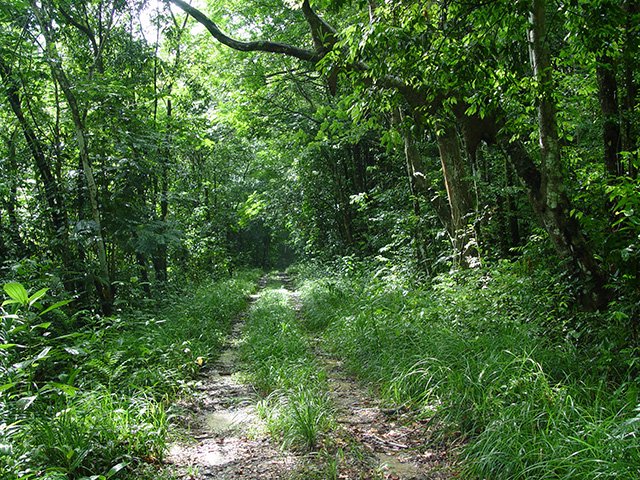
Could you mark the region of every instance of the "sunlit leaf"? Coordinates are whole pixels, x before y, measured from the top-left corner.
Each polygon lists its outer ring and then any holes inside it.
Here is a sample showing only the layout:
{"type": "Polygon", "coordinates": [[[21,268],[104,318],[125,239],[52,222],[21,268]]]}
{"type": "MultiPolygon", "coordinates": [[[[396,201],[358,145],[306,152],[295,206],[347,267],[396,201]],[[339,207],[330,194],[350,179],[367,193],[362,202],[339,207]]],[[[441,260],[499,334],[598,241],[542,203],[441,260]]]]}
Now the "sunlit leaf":
{"type": "Polygon", "coordinates": [[[35,357],[34,361],[40,360],[44,358],[49,354],[52,349],[53,348],[49,346],[47,347],[46,347],[35,357]]]}
{"type": "Polygon", "coordinates": [[[49,289],[48,288],[44,288],[40,290],[39,290],[32,295],[28,298],[29,305],[32,306],[34,303],[45,295],[49,289]]]}
{"type": "Polygon", "coordinates": [[[24,410],[26,410],[34,403],[37,398],[37,395],[32,395],[34,396],[29,396],[20,398],[16,403],[18,407],[24,410]]]}
{"type": "Polygon", "coordinates": [[[31,330],[40,329],[48,329],[52,322],[45,322],[33,326],[32,325],[31,330]]]}
{"type": "Polygon", "coordinates": [[[51,311],[59,308],[72,302],[74,300],[68,299],[67,300],[63,300],[55,303],[39,313],[40,316],[45,314],[51,311]]]}
{"type": "Polygon", "coordinates": [[[22,305],[26,305],[28,303],[29,299],[28,293],[22,284],[15,282],[11,282],[4,285],[4,290],[11,299],[18,303],[22,305]]]}
{"type": "Polygon", "coordinates": [[[107,480],[108,479],[112,477],[118,473],[118,472],[127,467],[128,463],[124,462],[121,462],[121,463],[114,465],[109,471],[106,475],[107,480]]]}
{"type": "Polygon", "coordinates": [[[14,387],[14,386],[18,384],[16,382],[13,382],[2,385],[0,385],[0,392],[2,392],[10,389],[14,387]]]}
{"type": "Polygon", "coordinates": [[[52,382],[47,385],[47,388],[60,391],[66,395],[72,397],[76,395],[78,391],[78,388],[71,385],[56,382],[52,382]]]}

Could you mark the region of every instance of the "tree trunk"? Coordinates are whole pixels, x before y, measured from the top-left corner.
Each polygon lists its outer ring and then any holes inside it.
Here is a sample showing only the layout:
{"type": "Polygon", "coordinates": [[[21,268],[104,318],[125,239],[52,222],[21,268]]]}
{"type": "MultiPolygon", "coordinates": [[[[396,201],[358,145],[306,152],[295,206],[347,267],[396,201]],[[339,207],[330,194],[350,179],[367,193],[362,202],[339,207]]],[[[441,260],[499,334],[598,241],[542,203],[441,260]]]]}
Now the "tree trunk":
{"type": "MultiPolygon", "coordinates": [[[[15,132],[9,137],[8,152],[8,161],[10,170],[9,185],[9,194],[5,204],[9,223],[9,228],[8,237],[11,239],[16,256],[20,257],[28,255],[26,246],[20,234],[20,226],[16,212],[18,179],[19,179],[16,159],[15,132]]],[[[6,247],[6,243],[2,246],[6,247]]]]}
{"type": "Polygon", "coordinates": [[[621,159],[621,131],[619,111],[618,107],[616,69],[614,62],[610,55],[604,54],[598,58],[596,70],[598,87],[598,96],[603,117],[604,164],[607,174],[612,178],[618,177],[624,174],[621,159]]]}
{"type": "MultiPolygon", "coordinates": [[[[166,146],[161,163],[160,190],[160,196],[159,207],[160,205],[159,220],[163,225],[163,229],[168,217],[168,211],[169,205],[168,201],[169,175],[169,166],[171,154],[172,128],[172,103],[170,97],[167,101],[167,131],[165,137],[166,146]]],[[[156,273],[156,279],[161,282],[166,282],[167,278],[167,246],[165,242],[160,242],[155,253],[153,260],[154,269],[156,273]]]]}
{"type": "Polygon", "coordinates": [[[516,143],[509,143],[505,146],[515,160],[516,168],[530,187],[530,197],[535,210],[557,248],[564,256],[571,259],[580,277],[590,285],[590,292],[583,296],[583,302],[587,308],[601,308],[607,305],[606,277],[595,260],[590,248],[581,232],[579,223],[571,214],[570,202],[565,190],[564,183],[565,169],[561,159],[561,153],[558,135],[555,104],[553,98],[552,66],[550,59],[549,43],[546,37],[546,0],[533,0],[530,17],[529,46],[531,63],[538,87],[537,103],[541,165],[539,172],[522,146],[516,143]]]}
{"type": "Polygon", "coordinates": [[[573,271],[587,286],[587,290],[581,295],[583,306],[588,309],[595,309],[604,308],[608,301],[608,293],[606,289],[606,276],[597,263],[575,217],[570,215],[571,209],[570,202],[565,192],[556,193],[551,202],[544,189],[546,173],[539,170],[523,144],[518,141],[512,141],[509,134],[499,134],[497,141],[507,153],[517,173],[527,188],[529,199],[535,213],[548,234],[556,249],[561,256],[570,260],[570,264],[573,271]]]}
{"type": "Polygon", "coordinates": [[[413,233],[417,262],[426,273],[427,267],[427,241],[423,230],[422,213],[420,205],[420,198],[424,199],[433,209],[440,222],[447,232],[450,239],[454,239],[454,232],[451,217],[451,209],[446,201],[427,179],[425,167],[417,147],[411,131],[402,126],[403,116],[399,108],[393,112],[393,124],[400,132],[404,145],[404,155],[413,206],[413,212],[416,218],[416,223],[413,233]]]}
{"type": "Polygon", "coordinates": [[[47,59],[53,76],[60,86],[71,113],[75,129],[75,134],[81,163],[85,178],[92,219],[94,223],[96,252],[99,265],[99,271],[95,278],[96,291],[101,303],[102,310],[105,315],[110,315],[112,311],[113,299],[113,292],[107,260],[106,249],[102,230],[100,209],[98,203],[98,190],[90,161],[85,129],[84,117],[81,113],[77,100],[67,76],[62,67],[62,62],[50,34],[50,21],[43,16],[43,11],[34,3],[33,8],[42,30],[47,54],[47,59]]]}
{"type": "MultiPolygon", "coordinates": [[[[71,264],[71,257],[68,247],[68,218],[62,193],[50,168],[49,163],[45,155],[45,149],[33,128],[25,117],[19,92],[18,84],[9,65],[2,59],[0,59],[0,78],[2,78],[7,99],[22,131],[26,143],[33,158],[39,178],[42,183],[47,203],[47,209],[55,239],[52,250],[59,255],[65,270],[72,271],[71,264]]],[[[71,286],[65,282],[65,286],[69,291],[73,290],[71,286]]]]}
{"type": "Polygon", "coordinates": [[[445,184],[450,207],[452,239],[457,263],[463,267],[475,266],[479,260],[479,253],[477,247],[475,232],[471,220],[475,210],[472,196],[473,186],[469,179],[463,157],[460,138],[454,125],[447,125],[437,137],[437,141],[445,184]]]}
{"type": "MultiPolygon", "coordinates": [[[[426,171],[414,139],[409,131],[401,126],[402,114],[397,110],[394,114],[394,123],[400,130],[404,143],[404,151],[410,188],[414,202],[414,213],[419,216],[420,210],[418,198],[424,198],[433,208],[438,218],[446,230],[452,243],[457,263],[461,266],[466,267],[476,264],[478,256],[473,229],[469,224],[470,216],[474,212],[471,194],[472,188],[467,176],[460,145],[460,139],[454,126],[446,128],[443,134],[438,136],[438,145],[448,201],[444,200],[429,182],[424,172],[426,171]]],[[[415,237],[418,244],[417,251],[418,258],[426,257],[426,240],[421,230],[415,237]]]]}
{"type": "Polygon", "coordinates": [[[425,197],[433,206],[439,219],[449,233],[450,212],[448,206],[438,194],[436,191],[426,184],[426,178],[424,174],[424,167],[417,148],[410,133],[404,129],[401,129],[404,142],[404,151],[406,164],[406,168],[413,207],[415,219],[415,225],[413,229],[413,233],[417,264],[428,274],[427,256],[427,241],[423,229],[423,225],[420,201],[420,197],[425,197]]]}
{"type": "Polygon", "coordinates": [[[625,33],[625,39],[623,49],[624,77],[624,96],[622,104],[622,122],[623,126],[622,145],[622,150],[629,153],[627,168],[627,174],[633,178],[637,178],[637,167],[640,156],[638,150],[638,126],[634,119],[636,112],[637,98],[639,89],[633,73],[639,69],[638,54],[638,44],[636,26],[640,18],[640,3],[636,0],[625,0],[624,7],[626,16],[625,33]]]}
{"type": "Polygon", "coordinates": [[[136,252],[135,257],[136,255],[136,261],[138,264],[140,276],[142,287],[146,297],[151,297],[151,292],[150,287],[148,270],[146,258],[142,253],[136,252]]]}
{"type": "MultiPolygon", "coordinates": [[[[111,282],[107,259],[106,247],[102,231],[101,216],[98,201],[98,190],[93,173],[93,169],[90,163],[85,130],[74,98],[70,101],[68,96],[67,98],[74,120],[76,131],[76,136],[80,157],[83,167],[91,211],[92,220],[94,224],[96,239],[96,249],[99,265],[99,275],[95,284],[99,298],[101,302],[102,310],[105,315],[111,315],[114,297],[111,282]]],[[[72,95],[70,89],[68,93],[72,95]]]]}
{"type": "Polygon", "coordinates": [[[521,245],[521,236],[519,222],[518,220],[516,202],[513,193],[511,193],[511,187],[516,186],[514,181],[513,168],[511,164],[505,156],[505,171],[507,192],[506,195],[507,198],[506,203],[507,208],[505,213],[507,214],[510,236],[510,242],[509,249],[521,245]]]}

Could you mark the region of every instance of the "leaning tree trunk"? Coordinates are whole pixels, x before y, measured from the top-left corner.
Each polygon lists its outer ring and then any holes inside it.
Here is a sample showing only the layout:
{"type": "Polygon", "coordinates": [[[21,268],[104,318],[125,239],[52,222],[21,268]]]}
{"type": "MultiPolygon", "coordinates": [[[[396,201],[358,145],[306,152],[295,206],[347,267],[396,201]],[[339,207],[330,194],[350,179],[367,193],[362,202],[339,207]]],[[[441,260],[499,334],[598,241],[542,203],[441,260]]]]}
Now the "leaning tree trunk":
{"type": "MultiPolygon", "coordinates": [[[[407,170],[411,192],[415,199],[424,198],[433,208],[438,218],[447,231],[453,247],[456,262],[459,266],[466,267],[473,266],[479,262],[479,258],[474,228],[471,222],[475,210],[471,193],[473,189],[467,171],[459,134],[453,124],[447,125],[437,137],[437,141],[440,157],[441,165],[447,196],[446,201],[441,197],[425,175],[425,167],[411,133],[401,126],[402,116],[400,111],[395,111],[394,116],[394,124],[399,128],[404,141],[404,150],[407,170]]],[[[414,212],[419,215],[419,204],[414,199],[414,212]]],[[[420,241],[425,241],[424,237],[420,234],[420,241]]]]}
{"type": "Polygon", "coordinates": [[[597,308],[603,307],[607,304],[606,277],[595,260],[590,248],[581,232],[579,223],[570,214],[570,202],[564,186],[565,169],[562,161],[553,91],[552,67],[546,27],[546,0],[533,0],[530,15],[529,48],[532,67],[538,87],[537,104],[541,163],[538,187],[531,192],[532,203],[557,249],[565,256],[571,259],[577,273],[590,285],[590,292],[582,298],[587,306],[597,308]]]}
{"type": "MultiPolygon", "coordinates": [[[[0,77],[3,83],[6,97],[17,120],[28,148],[35,163],[36,171],[44,189],[48,213],[55,240],[52,250],[59,256],[66,271],[73,271],[71,255],[68,246],[68,218],[63,195],[52,171],[45,153],[45,148],[33,127],[26,118],[22,105],[22,101],[19,90],[19,85],[9,65],[0,57],[0,77]]],[[[73,292],[73,285],[65,279],[65,287],[68,291],[73,292]]]]}
{"type": "Polygon", "coordinates": [[[20,227],[16,210],[18,203],[18,171],[16,159],[16,129],[9,138],[8,151],[8,163],[10,175],[9,182],[8,197],[5,204],[9,225],[8,238],[11,239],[15,252],[19,256],[28,254],[27,249],[20,234],[20,227]]]}
{"type": "Polygon", "coordinates": [[[420,199],[425,200],[432,208],[440,222],[447,232],[450,238],[454,238],[455,231],[452,226],[450,205],[430,183],[426,174],[426,170],[412,133],[407,129],[402,127],[402,112],[397,108],[393,114],[393,122],[403,138],[406,168],[413,205],[414,214],[417,220],[417,224],[414,229],[413,234],[417,260],[420,265],[426,270],[427,250],[427,241],[423,229],[420,199]]]}
{"type": "Polygon", "coordinates": [[[90,163],[84,125],[81,120],[75,99],[72,101],[67,97],[74,120],[76,131],[76,137],[86,182],[92,220],[95,224],[96,244],[96,249],[99,265],[99,270],[100,274],[95,282],[98,295],[101,301],[103,313],[107,315],[111,314],[113,302],[113,293],[107,259],[106,248],[102,231],[101,216],[98,203],[98,190],[93,173],[93,169],[90,163]]]}
{"type": "MultiPolygon", "coordinates": [[[[422,215],[420,201],[421,193],[429,189],[419,183],[424,183],[424,170],[419,153],[409,132],[403,130],[402,134],[404,141],[404,151],[408,178],[415,219],[415,225],[413,229],[413,240],[415,247],[416,259],[419,266],[427,273],[427,243],[423,229],[422,215]]],[[[447,222],[450,218],[448,211],[439,213],[436,207],[436,214],[441,221],[447,222]]],[[[448,230],[447,226],[443,222],[443,226],[448,230]]]]}

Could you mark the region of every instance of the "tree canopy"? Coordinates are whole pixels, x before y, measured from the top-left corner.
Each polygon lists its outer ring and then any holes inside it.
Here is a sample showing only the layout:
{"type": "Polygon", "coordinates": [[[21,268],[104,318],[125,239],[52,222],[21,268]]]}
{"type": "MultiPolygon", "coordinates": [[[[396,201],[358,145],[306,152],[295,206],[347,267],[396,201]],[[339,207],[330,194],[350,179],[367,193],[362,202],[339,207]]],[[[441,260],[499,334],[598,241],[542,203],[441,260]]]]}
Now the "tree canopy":
{"type": "MultiPolygon", "coordinates": [[[[397,311],[419,305],[411,289],[443,296],[428,305],[439,317],[438,332],[446,332],[444,321],[460,326],[456,304],[483,312],[483,324],[466,326],[458,338],[481,338],[509,299],[530,303],[531,310],[514,308],[517,324],[530,327],[536,342],[600,352],[608,376],[603,385],[627,385],[638,378],[640,267],[640,3],[636,0],[261,0],[0,0],[0,271],[8,298],[0,326],[0,376],[11,377],[0,388],[29,399],[47,377],[62,385],[72,385],[74,376],[57,363],[46,374],[36,368],[57,343],[82,331],[100,332],[120,327],[105,320],[159,301],[186,286],[213,279],[222,283],[246,268],[281,269],[297,262],[318,262],[362,280],[362,290],[345,280],[339,287],[354,290],[353,313],[338,321],[347,331],[352,317],[364,324],[381,312],[368,305],[367,295],[387,301],[374,280],[405,282],[397,311]],[[46,318],[57,315],[66,319],[57,325],[46,318]],[[51,297],[50,308],[40,302],[45,295],[51,297]]],[[[354,351],[379,335],[373,328],[366,338],[335,339],[354,351]]],[[[388,322],[381,331],[407,339],[388,322]]],[[[397,327],[421,330],[410,320],[397,327]]],[[[625,392],[637,406],[637,390],[625,392]]]]}

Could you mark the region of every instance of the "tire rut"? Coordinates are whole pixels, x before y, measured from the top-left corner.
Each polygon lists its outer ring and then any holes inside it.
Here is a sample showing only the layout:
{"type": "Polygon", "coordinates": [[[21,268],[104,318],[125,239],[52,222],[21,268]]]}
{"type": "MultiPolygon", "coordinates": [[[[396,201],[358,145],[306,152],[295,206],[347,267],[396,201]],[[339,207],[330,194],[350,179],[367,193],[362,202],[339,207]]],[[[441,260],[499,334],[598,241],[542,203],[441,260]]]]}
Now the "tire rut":
{"type": "MultiPolygon", "coordinates": [[[[287,455],[274,445],[264,431],[263,426],[256,413],[256,407],[259,397],[250,385],[242,383],[238,377],[239,364],[237,351],[246,317],[246,310],[234,324],[219,358],[211,367],[203,369],[202,378],[196,382],[193,395],[181,401],[178,405],[184,413],[177,418],[178,423],[175,427],[180,433],[180,438],[171,445],[165,461],[169,469],[177,478],[193,480],[273,480],[286,478],[295,467],[297,461],[295,457],[287,455]]],[[[251,302],[256,300],[268,281],[266,276],[260,280],[258,293],[251,296],[251,302]]]]}
{"type": "MultiPolygon", "coordinates": [[[[383,408],[382,402],[360,383],[347,373],[342,362],[322,349],[320,339],[313,339],[315,353],[327,376],[330,391],[336,410],[336,418],[338,425],[333,443],[346,453],[339,478],[355,479],[414,480],[446,480],[455,476],[447,446],[434,439],[434,427],[430,419],[421,420],[409,411],[383,408]]],[[[301,316],[303,305],[300,296],[293,288],[291,278],[281,274],[280,279],[288,293],[291,305],[301,316]]]]}

